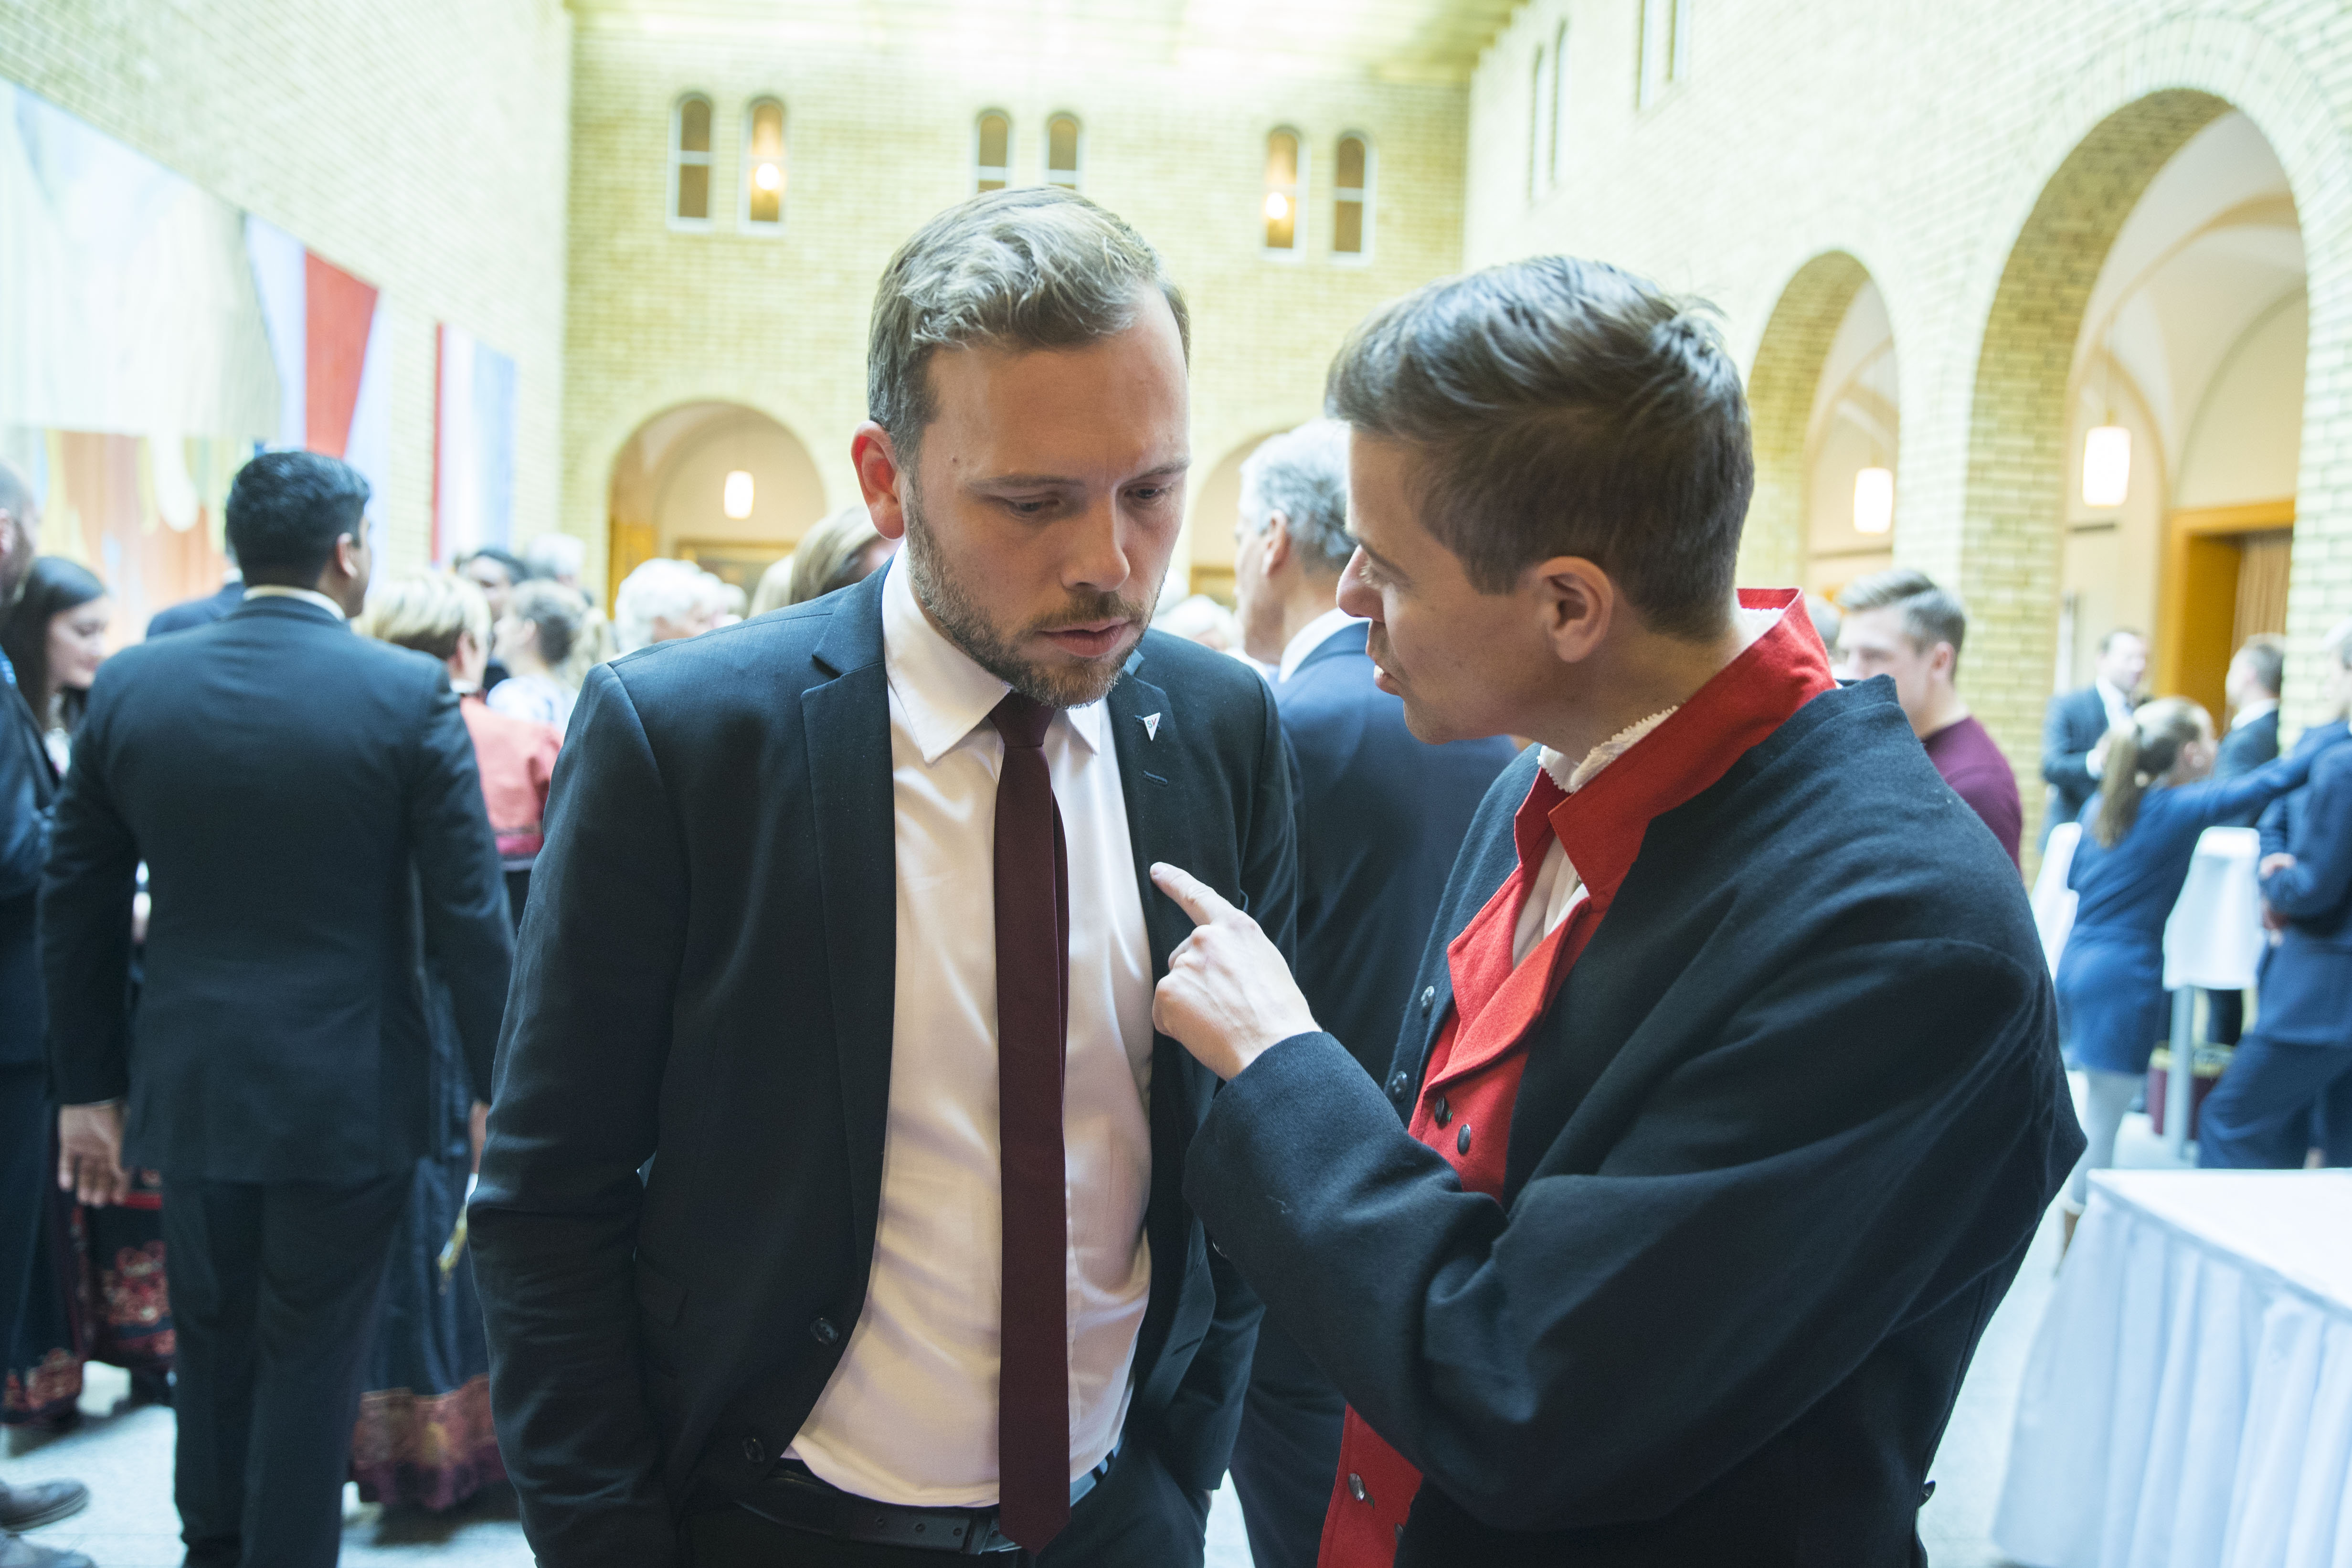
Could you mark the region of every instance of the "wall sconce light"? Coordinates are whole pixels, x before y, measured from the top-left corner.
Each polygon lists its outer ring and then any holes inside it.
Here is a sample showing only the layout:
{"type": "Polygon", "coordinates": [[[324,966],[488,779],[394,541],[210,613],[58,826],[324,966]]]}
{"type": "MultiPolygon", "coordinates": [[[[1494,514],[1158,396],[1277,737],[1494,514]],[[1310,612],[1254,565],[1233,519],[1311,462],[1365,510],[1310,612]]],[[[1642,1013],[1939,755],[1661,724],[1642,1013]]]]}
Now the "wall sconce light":
{"type": "Polygon", "coordinates": [[[1891,531],[1895,475],[1889,468],[1872,466],[1858,469],[1855,478],[1853,500],[1853,524],[1857,532],[1882,536],[1891,531]]]}
{"type": "Polygon", "coordinates": [[[1269,221],[1279,222],[1289,214],[1289,199],[1284,195],[1277,192],[1268,194],[1264,204],[1265,216],[1269,221]]]}
{"type": "Polygon", "coordinates": [[[2085,507],[2104,510],[2122,507],[2128,491],[2131,460],[2131,437],[2129,428],[2111,423],[2091,428],[2085,437],[2082,475],[2082,501],[2085,507]]]}
{"type": "Polygon", "coordinates": [[[753,476],[747,470],[735,470],[728,473],[724,480],[722,502],[725,514],[730,519],[740,521],[750,518],[753,507],[754,487],[753,476]]]}

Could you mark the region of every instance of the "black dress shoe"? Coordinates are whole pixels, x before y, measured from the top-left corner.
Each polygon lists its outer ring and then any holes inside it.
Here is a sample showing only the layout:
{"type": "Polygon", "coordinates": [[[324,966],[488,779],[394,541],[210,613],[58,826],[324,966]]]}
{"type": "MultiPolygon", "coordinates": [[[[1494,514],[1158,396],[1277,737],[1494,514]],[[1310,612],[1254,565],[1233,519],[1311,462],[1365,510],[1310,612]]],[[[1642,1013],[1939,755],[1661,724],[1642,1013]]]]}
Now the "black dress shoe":
{"type": "Polygon", "coordinates": [[[77,1481],[62,1480],[26,1486],[0,1485],[0,1529],[13,1533],[39,1528],[79,1512],[89,1502],[88,1488],[77,1481]]]}
{"type": "Polygon", "coordinates": [[[96,1568],[94,1561],[83,1553],[40,1546],[15,1536],[0,1534],[0,1568],[96,1568]]]}

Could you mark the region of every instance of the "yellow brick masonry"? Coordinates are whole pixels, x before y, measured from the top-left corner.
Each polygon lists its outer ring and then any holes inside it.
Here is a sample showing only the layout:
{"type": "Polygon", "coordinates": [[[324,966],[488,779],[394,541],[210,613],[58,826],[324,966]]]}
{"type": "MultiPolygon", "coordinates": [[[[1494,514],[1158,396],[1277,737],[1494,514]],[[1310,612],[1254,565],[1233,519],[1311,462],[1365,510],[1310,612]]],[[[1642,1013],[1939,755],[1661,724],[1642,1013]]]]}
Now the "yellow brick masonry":
{"type": "Polygon", "coordinates": [[[390,310],[394,357],[390,514],[394,566],[420,563],[430,537],[436,321],[453,321],[518,363],[517,532],[523,539],[557,524],[571,20],[553,0],[0,0],[0,73],[296,236],[315,252],[379,287],[390,310]]]}
{"type": "Polygon", "coordinates": [[[2107,246],[2145,183],[2182,142],[2226,107],[2242,110],[2265,133],[2290,178],[2308,257],[2311,324],[2289,628],[2289,721],[2312,719],[2318,637],[2352,605],[2352,10],[2336,0],[1697,0],[1688,74],[1645,110],[1634,107],[1635,16],[1632,0],[1536,0],[1491,45],[1472,83],[1465,251],[1471,264],[1558,250],[1613,259],[1717,300],[1757,396],[1761,474],[1746,564],[1785,583],[1801,556],[1801,479],[1784,460],[1790,417],[1801,421],[1826,337],[1864,269],[1882,289],[1893,324],[1903,406],[1895,552],[1962,591],[1973,615],[1963,689],[2025,780],[2030,827],[2039,812],[2039,728],[2054,662],[2065,384],[2084,302],[2107,246]],[[1559,188],[1530,202],[1526,167],[1530,61],[1570,22],[1570,109],[1559,188]]]}

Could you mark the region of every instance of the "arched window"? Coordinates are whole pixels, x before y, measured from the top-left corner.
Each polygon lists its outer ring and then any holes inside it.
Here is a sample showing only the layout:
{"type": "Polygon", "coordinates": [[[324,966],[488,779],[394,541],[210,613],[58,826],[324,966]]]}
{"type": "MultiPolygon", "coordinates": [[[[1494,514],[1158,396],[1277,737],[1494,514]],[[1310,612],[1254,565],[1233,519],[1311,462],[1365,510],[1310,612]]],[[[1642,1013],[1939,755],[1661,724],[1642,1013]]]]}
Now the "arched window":
{"type": "Polygon", "coordinates": [[[674,109],[671,139],[670,222],[674,227],[702,229],[709,226],[712,132],[712,107],[709,97],[690,93],[678,100],[674,109]]]}
{"type": "Polygon", "coordinates": [[[1332,252],[1336,258],[1359,260],[1369,256],[1371,247],[1370,208],[1372,183],[1371,153],[1367,137],[1351,132],[1342,136],[1337,145],[1333,210],[1332,252]]]}
{"type": "Polygon", "coordinates": [[[1082,148],[1082,127],[1076,117],[1066,112],[1052,116],[1047,124],[1045,165],[1046,184],[1078,189],[1081,183],[1082,148]]]}
{"type": "Polygon", "coordinates": [[[779,230],[782,227],[786,175],[783,105],[774,99],[756,100],[745,112],[743,148],[743,223],[753,232],[779,230]]]}
{"type": "Polygon", "coordinates": [[[1271,255],[1297,257],[1300,245],[1303,153],[1302,138],[1296,131],[1279,128],[1267,136],[1263,209],[1265,250],[1271,255]]]}
{"type": "Polygon", "coordinates": [[[1694,0],[1643,0],[1638,36],[1640,53],[1638,81],[1639,102],[1644,107],[1689,75],[1692,40],[1694,0]]]}
{"type": "Polygon", "coordinates": [[[1543,128],[1549,55],[1540,44],[1535,51],[1529,90],[1527,195],[1529,201],[1533,201],[1542,188],[1543,172],[1543,128]]]}
{"type": "Polygon", "coordinates": [[[1008,114],[994,110],[982,112],[975,123],[974,194],[982,194],[1006,188],[1011,183],[1012,121],[1008,114]]]}
{"type": "Polygon", "coordinates": [[[1568,22],[1563,19],[1557,26],[1552,51],[1551,99],[1547,131],[1548,141],[1547,156],[1548,184],[1556,188],[1560,174],[1560,153],[1564,132],[1564,121],[1569,107],[1569,63],[1566,52],[1568,41],[1568,22]]]}

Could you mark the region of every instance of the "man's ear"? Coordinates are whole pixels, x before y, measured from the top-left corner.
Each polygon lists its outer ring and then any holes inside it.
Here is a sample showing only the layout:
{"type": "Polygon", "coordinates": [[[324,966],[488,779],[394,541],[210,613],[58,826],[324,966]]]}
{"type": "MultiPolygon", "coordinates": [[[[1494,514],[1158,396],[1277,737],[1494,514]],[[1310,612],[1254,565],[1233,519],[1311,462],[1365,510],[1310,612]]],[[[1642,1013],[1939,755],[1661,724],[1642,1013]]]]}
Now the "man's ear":
{"type": "Polygon", "coordinates": [[[1278,510],[1268,514],[1264,532],[1264,572],[1269,577],[1291,558],[1292,545],[1286,514],[1278,510]]]}
{"type": "Polygon", "coordinates": [[[1591,657],[1604,642],[1619,615],[1629,613],[1609,576],[1594,563],[1582,557],[1556,557],[1528,569],[1543,633],[1562,663],[1578,663],[1591,657]]]}
{"type": "Polygon", "coordinates": [[[853,436],[851,455],[872,522],[879,534],[892,542],[904,539],[907,530],[901,487],[912,478],[902,468],[891,437],[878,424],[869,420],[859,425],[853,436]]]}

